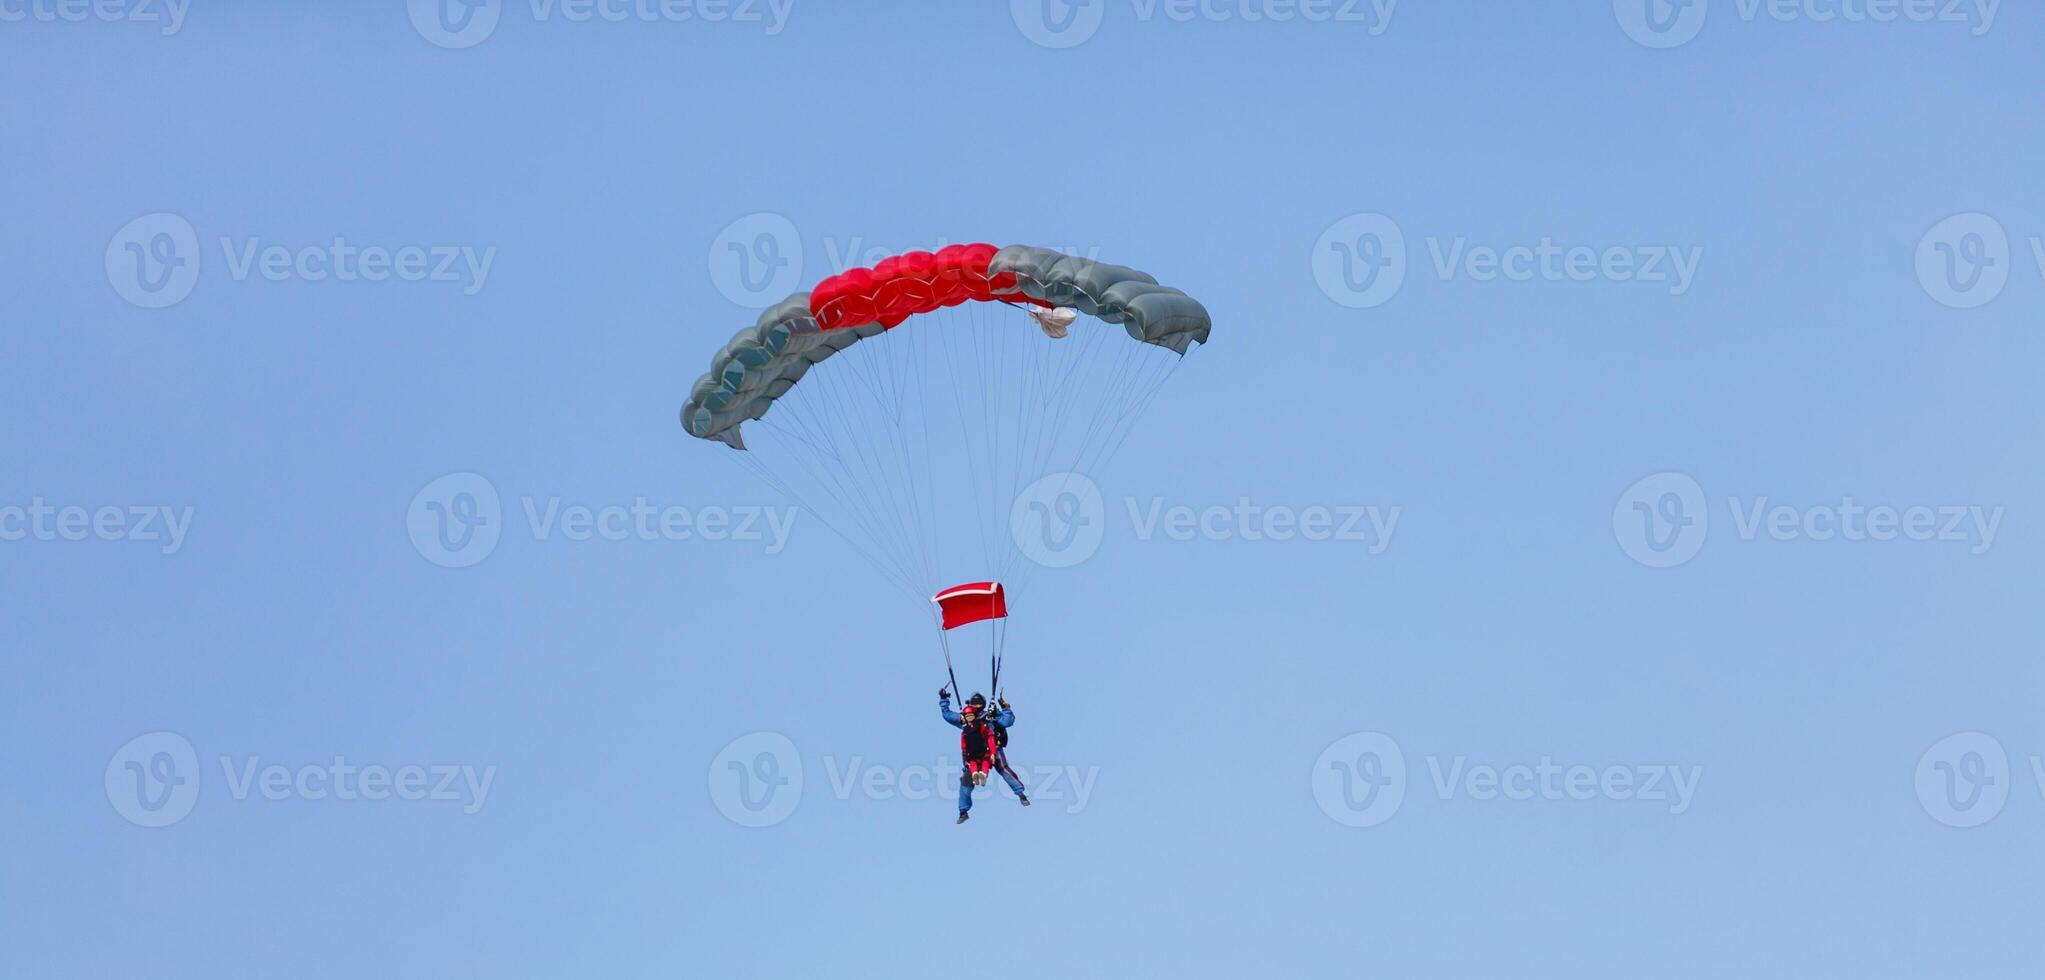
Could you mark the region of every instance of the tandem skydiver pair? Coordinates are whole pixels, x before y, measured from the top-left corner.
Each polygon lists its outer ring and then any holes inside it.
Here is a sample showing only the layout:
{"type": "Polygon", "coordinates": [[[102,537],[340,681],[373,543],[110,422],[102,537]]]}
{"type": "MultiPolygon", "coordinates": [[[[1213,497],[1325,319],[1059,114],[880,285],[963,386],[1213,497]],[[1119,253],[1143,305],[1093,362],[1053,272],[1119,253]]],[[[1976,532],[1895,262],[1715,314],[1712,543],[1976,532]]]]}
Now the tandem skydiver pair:
{"type": "Polygon", "coordinates": [[[940,689],[940,711],[944,721],[961,730],[960,744],[962,761],[957,822],[963,824],[970,816],[973,788],[986,785],[989,770],[998,773],[1023,806],[1030,806],[1024,785],[1008,762],[1005,751],[1008,740],[1008,730],[1014,723],[1014,712],[1005,698],[997,699],[999,711],[989,712],[984,694],[975,693],[966,699],[959,712],[952,711],[950,688],[940,689]]]}

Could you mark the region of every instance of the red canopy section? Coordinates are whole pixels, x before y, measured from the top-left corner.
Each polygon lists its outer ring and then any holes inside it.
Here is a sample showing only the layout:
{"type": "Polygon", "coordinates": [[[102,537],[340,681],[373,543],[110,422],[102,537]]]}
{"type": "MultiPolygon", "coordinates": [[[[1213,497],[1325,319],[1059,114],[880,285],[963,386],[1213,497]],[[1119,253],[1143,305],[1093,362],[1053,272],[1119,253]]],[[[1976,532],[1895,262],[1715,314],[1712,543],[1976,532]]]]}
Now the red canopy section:
{"type": "Polygon", "coordinates": [[[997,582],[978,582],[959,585],[940,592],[932,597],[932,602],[939,606],[942,614],[942,628],[947,630],[963,625],[993,619],[1005,618],[1007,614],[1003,586],[997,582]]]}
{"type": "Polygon", "coordinates": [[[870,268],[854,268],[822,280],[810,293],[810,310],[821,330],[845,329],[877,322],[889,330],[910,317],[970,301],[1002,301],[1049,306],[1020,292],[1014,272],[989,277],[989,266],[1000,249],[986,242],[946,246],[935,252],[913,251],[885,259],[870,268]]]}

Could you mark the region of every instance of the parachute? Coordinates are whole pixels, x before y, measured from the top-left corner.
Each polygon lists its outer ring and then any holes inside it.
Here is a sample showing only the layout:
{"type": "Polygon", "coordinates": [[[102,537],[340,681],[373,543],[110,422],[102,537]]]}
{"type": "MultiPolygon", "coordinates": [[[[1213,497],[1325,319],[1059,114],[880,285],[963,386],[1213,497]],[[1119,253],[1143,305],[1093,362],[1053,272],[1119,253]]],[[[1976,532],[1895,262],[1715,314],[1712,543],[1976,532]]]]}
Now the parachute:
{"type": "Polygon", "coordinates": [[[1132,338],[1184,353],[1191,342],[1205,343],[1211,326],[1206,309],[1182,291],[1162,286],[1146,273],[1040,248],[977,244],[949,246],[936,252],[912,252],[827,278],[811,293],[795,293],[760,316],[753,327],[740,331],[714,358],[710,370],[695,384],[681,418],[689,434],[744,448],[738,432],[742,422],[759,419],[814,366],[862,340],[892,329],[913,315],[959,305],[968,300],[1028,303],[1046,307],[1067,307],[1125,327],[1132,338]]]}
{"type": "Polygon", "coordinates": [[[979,582],[959,585],[937,593],[930,600],[940,608],[940,628],[946,630],[977,622],[1007,617],[1005,590],[999,582],[979,582]]]}
{"type": "Polygon", "coordinates": [[[1207,341],[1212,322],[1202,303],[1140,271],[1046,248],[975,243],[908,252],[837,274],[768,308],[715,353],[680,410],[686,433],[739,450],[735,458],[858,548],[891,583],[927,602],[950,664],[949,630],[984,621],[991,632],[996,674],[1008,624],[1007,601],[1041,567],[1065,567],[1086,560],[1068,550],[1075,521],[1104,521],[1092,479],[1190,348],[1207,341]],[[940,590],[938,582],[969,582],[940,590]]]}

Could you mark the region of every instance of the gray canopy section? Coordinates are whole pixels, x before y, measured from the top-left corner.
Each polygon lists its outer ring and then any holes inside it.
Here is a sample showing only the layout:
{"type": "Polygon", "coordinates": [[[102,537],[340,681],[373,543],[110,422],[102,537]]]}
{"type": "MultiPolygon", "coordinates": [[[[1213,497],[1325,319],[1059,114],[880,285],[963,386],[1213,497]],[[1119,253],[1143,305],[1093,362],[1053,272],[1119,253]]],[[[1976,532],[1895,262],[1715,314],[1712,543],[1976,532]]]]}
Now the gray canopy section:
{"type": "MultiPolygon", "coordinates": [[[[796,292],[762,313],[753,325],[740,330],[712,359],[710,370],[697,380],[681,412],[681,424],[690,435],[745,449],[739,429],[744,421],[762,418],[777,399],[788,392],[812,367],[865,338],[884,332],[879,323],[826,331],[820,329],[810,309],[809,292],[796,292]]],[[[1065,306],[1123,327],[1132,338],[1184,354],[1193,342],[1206,343],[1212,323],[1203,305],[1179,289],[1164,286],[1140,270],[1096,261],[1041,247],[1012,246],[1001,249],[989,263],[989,279],[1013,273],[1023,294],[1056,306],[1065,306]]]]}
{"type": "Polygon", "coordinates": [[[1179,289],[1159,285],[1156,279],[1139,270],[1078,257],[1047,248],[1012,245],[999,251],[989,265],[989,279],[1014,273],[1024,294],[1057,306],[1071,307],[1109,323],[1123,325],[1132,338],[1165,347],[1183,355],[1192,342],[1206,343],[1212,325],[1203,305],[1179,289]]]}

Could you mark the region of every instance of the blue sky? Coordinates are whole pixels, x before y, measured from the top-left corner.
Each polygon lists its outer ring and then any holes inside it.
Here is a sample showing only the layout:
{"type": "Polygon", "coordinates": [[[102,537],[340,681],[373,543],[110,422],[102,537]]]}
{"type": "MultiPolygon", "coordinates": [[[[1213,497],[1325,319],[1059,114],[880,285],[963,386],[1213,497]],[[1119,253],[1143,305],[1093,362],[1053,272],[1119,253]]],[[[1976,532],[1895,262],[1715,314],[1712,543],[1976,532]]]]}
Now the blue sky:
{"type": "Polygon", "coordinates": [[[878,976],[967,968],[999,975],[1339,971],[1397,976],[2016,976],[2040,957],[2041,788],[2039,309],[2045,297],[2037,9],[1698,0],[1657,35],[1639,4],[1150,4],[507,4],[445,34],[430,4],[132,3],[77,21],[56,3],[0,2],[0,176],[7,233],[0,236],[0,736],[0,976],[878,976]],[[1095,249],[1200,297],[1215,323],[1098,479],[1098,546],[1036,580],[1008,640],[1016,761],[1041,789],[1032,809],[989,793],[960,828],[941,772],[957,742],[932,709],[943,666],[924,612],[835,536],[781,499],[674,418],[709,355],[753,315],[721,244],[757,240],[768,214],[807,285],[863,254],[974,240],[1095,249]],[[1245,511],[1353,515],[1369,533],[1260,535],[1245,511]],[[437,536],[495,498],[486,546],[437,536]],[[731,763],[788,780],[752,811],[731,763]],[[1196,528],[1176,537],[1146,518],[1178,507],[1196,528]]]}

